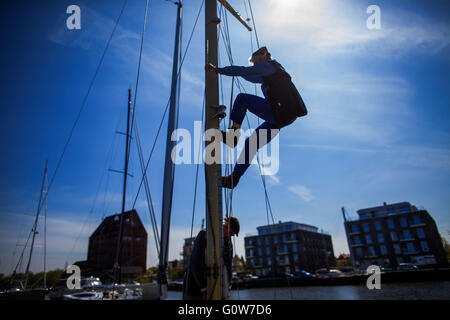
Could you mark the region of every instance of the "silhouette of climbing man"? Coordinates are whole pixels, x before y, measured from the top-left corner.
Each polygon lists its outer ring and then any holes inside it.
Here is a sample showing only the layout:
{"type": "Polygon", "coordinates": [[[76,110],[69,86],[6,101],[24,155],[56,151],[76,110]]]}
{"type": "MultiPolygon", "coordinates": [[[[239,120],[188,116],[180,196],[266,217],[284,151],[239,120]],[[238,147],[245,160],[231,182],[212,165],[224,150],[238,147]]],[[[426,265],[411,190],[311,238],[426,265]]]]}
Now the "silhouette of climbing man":
{"type": "Polygon", "coordinates": [[[265,98],[262,98],[255,95],[239,93],[234,101],[230,117],[233,123],[227,132],[222,132],[223,138],[223,142],[233,148],[237,145],[240,134],[240,129],[247,110],[266,121],[255,130],[257,146],[254,148],[249,148],[250,138],[246,139],[244,148],[239,159],[244,159],[236,164],[231,175],[222,177],[222,186],[226,188],[232,189],[238,184],[239,180],[248,168],[257,150],[272,140],[278,132],[278,130],[294,122],[299,117],[304,116],[308,113],[305,105],[290,76],[278,62],[272,58],[266,47],[262,47],[254,52],[249,61],[254,65],[249,67],[239,66],[231,66],[220,68],[216,67],[211,64],[205,66],[205,71],[231,76],[240,76],[253,83],[262,83],[261,88],[265,98]],[[267,136],[266,141],[259,141],[262,136],[267,136]],[[267,135],[262,135],[261,130],[266,130],[267,135]],[[250,150],[254,150],[253,154],[250,154],[250,150]]]}
{"type": "MultiPolygon", "coordinates": [[[[186,268],[183,285],[183,300],[202,300],[206,299],[206,288],[207,284],[206,275],[205,252],[206,248],[206,232],[203,228],[198,234],[194,242],[193,248],[190,255],[187,270],[186,268]]],[[[233,216],[228,216],[223,221],[223,259],[226,270],[224,270],[226,277],[224,283],[228,284],[231,287],[232,271],[233,247],[232,248],[231,236],[238,235],[240,228],[239,220],[233,216]]]]}

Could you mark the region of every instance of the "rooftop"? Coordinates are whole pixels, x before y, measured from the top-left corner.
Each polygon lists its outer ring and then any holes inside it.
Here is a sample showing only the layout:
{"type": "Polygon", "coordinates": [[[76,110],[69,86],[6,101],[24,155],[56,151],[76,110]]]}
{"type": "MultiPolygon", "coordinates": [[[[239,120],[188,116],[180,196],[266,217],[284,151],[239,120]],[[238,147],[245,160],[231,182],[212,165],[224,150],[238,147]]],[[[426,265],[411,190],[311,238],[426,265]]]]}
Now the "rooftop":
{"type": "Polygon", "coordinates": [[[257,227],[258,234],[250,233],[245,236],[253,236],[269,234],[284,232],[298,230],[302,230],[317,233],[329,234],[321,230],[316,227],[311,225],[303,224],[291,221],[283,222],[279,221],[279,223],[275,224],[266,225],[257,227]]]}
{"type": "Polygon", "coordinates": [[[416,212],[420,210],[425,210],[421,207],[417,208],[416,206],[412,205],[408,202],[402,202],[390,204],[384,202],[382,206],[371,207],[357,210],[358,218],[349,218],[351,219],[346,218],[346,221],[362,220],[380,217],[399,214],[412,212],[416,212]]]}

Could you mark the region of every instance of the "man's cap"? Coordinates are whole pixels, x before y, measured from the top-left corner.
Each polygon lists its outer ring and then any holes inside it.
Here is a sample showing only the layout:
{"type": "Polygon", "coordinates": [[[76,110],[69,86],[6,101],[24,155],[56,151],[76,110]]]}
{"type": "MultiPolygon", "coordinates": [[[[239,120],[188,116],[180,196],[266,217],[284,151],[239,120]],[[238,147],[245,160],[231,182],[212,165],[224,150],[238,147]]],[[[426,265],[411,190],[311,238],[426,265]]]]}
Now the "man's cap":
{"type": "Polygon", "coordinates": [[[267,48],[264,46],[260,48],[252,54],[252,58],[253,56],[262,55],[266,56],[264,55],[270,56],[270,53],[269,53],[267,48]]]}
{"type": "Polygon", "coordinates": [[[231,229],[235,234],[237,237],[240,230],[240,225],[239,221],[236,217],[232,216],[229,216],[224,219],[226,223],[228,223],[231,228],[231,229]]]}

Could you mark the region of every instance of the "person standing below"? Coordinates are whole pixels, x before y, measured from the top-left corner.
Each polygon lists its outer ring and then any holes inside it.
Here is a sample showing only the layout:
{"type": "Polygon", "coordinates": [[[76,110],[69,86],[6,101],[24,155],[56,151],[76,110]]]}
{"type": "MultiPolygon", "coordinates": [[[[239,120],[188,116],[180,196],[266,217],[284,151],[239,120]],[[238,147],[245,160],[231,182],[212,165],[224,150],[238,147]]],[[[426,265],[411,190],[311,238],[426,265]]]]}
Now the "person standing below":
{"type": "MultiPolygon", "coordinates": [[[[203,228],[195,239],[193,247],[190,255],[187,270],[186,268],[183,284],[183,300],[206,300],[206,288],[207,284],[206,273],[205,255],[206,247],[206,232],[203,228]]],[[[223,283],[227,283],[230,288],[231,286],[233,250],[231,240],[231,236],[236,235],[237,237],[240,229],[239,220],[233,216],[229,216],[224,219],[223,224],[223,259],[224,261],[226,281],[223,283]]]]}
{"type": "Polygon", "coordinates": [[[234,102],[230,117],[233,122],[231,128],[226,132],[222,132],[223,136],[223,142],[233,148],[237,145],[240,134],[240,129],[247,110],[266,121],[255,130],[257,144],[256,148],[250,148],[250,138],[246,139],[244,148],[238,162],[235,166],[231,175],[222,177],[222,186],[226,188],[233,189],[238,184],[239,180],[248,168],[257,150],[273,139],[280,129],[291,124],[298,118],[307,114],[307,109],[298,91],[292,82],[291,77],[277,60],[273,60],[266,47],[262,47],[252,54],[250,61],[254,65],[249,67],[239,66],[231,66],[220,68],[208,63],[205,67],[205,71],[231,76],[240,76],[253,83],[262,83],[261,88],[265,98],[254,95],[242,93],[238,94],[234,102]],[[267,133],[267,135],[260,134],[264,129],[267,133]],[[267,137],[264,141],[260,141],[260,137],[267,137]],[[250,150],[254,150],[253,154],[250,154],[250,150]]]}

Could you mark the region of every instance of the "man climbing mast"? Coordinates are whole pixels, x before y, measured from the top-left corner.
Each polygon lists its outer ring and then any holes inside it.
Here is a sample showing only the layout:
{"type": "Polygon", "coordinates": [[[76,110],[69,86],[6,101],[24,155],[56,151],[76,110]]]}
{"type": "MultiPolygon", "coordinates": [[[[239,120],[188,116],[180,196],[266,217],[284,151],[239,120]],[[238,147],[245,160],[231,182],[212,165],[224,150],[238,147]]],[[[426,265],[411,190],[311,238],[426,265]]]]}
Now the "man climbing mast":
{"type": "Polygon", "coordinates": [[[239,138],[241,126],[246,114],[247,110],[266,121],[255,130],[257,144],[256,148],[250,148],[250,143],[251,139],[247,138],[240,157],[231,175],[222,177],[222,186],[226,188],[233,189],[238,183],[241,177],[248,168],[257,150],[273,139],[280,129],[291,124],[299,117],[305,116],[307,112],[305,105],[289,74],[285,70],[276,60],[272,60],[272,58],[266,47],[262,47],[253,53],[249,61],[254,65],[249,67],[239,66],[231,66],[219,68],[211,64],[205,66],[205,71],[231,76],[240,76],[253,83],[262,83],[261,88],[265,98],[262,98],[255,95],[239,93],[234,101],[230,117],[233,122],[231,126],[227,132],[223,132],[223,142],[232,147],[236,146],[239,138]],[[267,137],[266,141],[260,141],[260,137],[267,137]],[[268,135],[262,135],[260,131],[266,131],[268,135]],[[254,154],[250,154],[250,150],[254,150],[254,154]]]}

